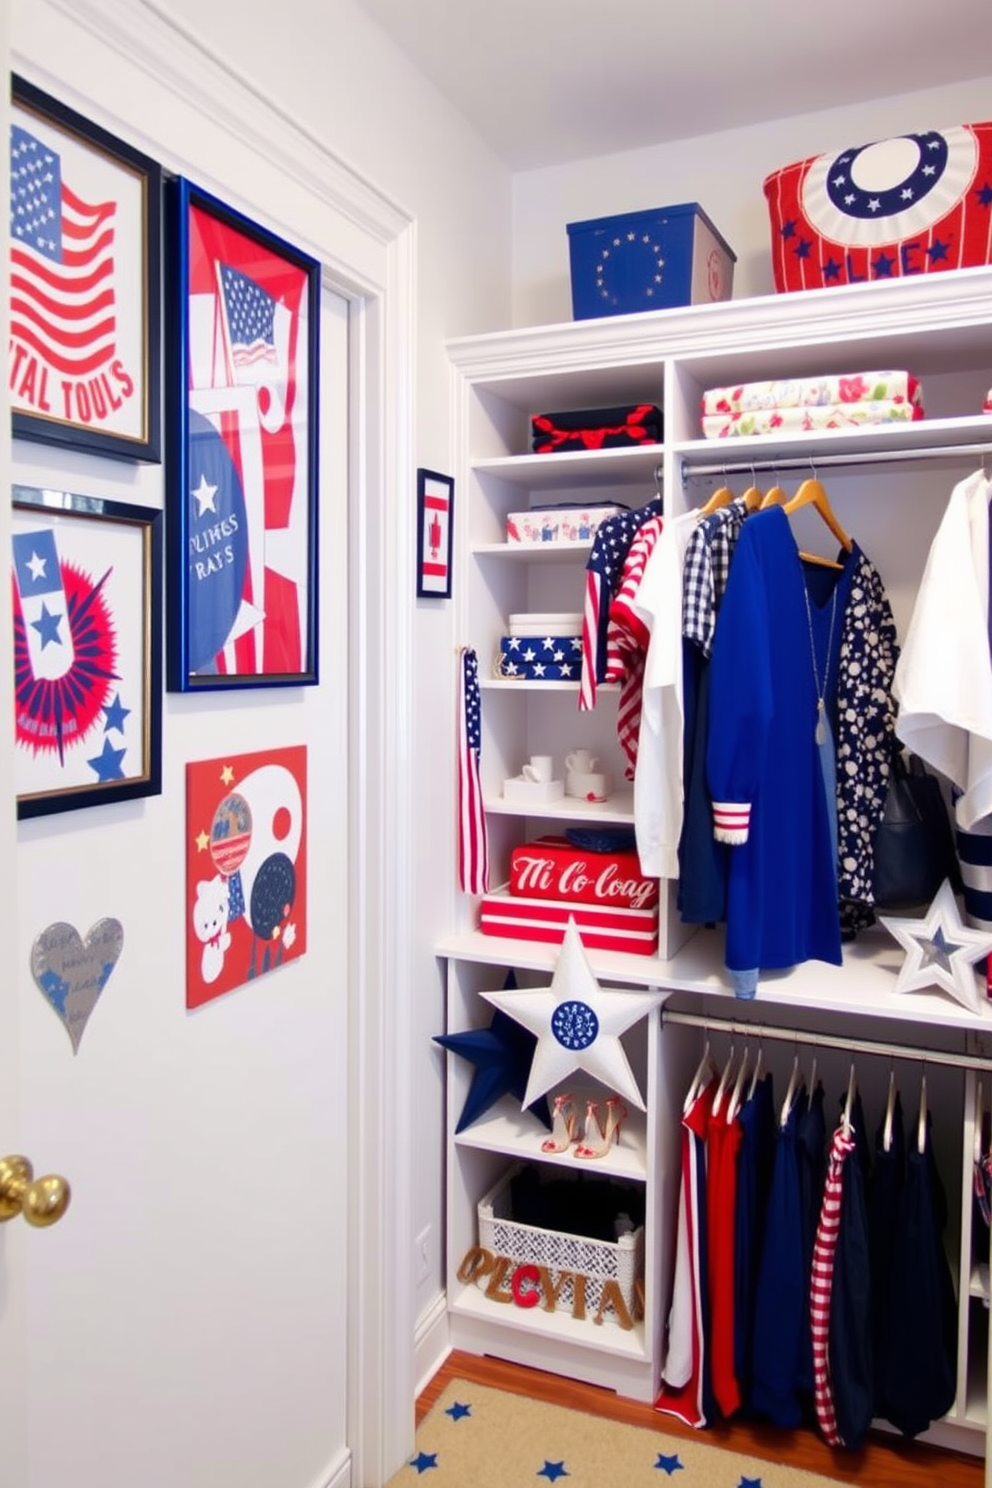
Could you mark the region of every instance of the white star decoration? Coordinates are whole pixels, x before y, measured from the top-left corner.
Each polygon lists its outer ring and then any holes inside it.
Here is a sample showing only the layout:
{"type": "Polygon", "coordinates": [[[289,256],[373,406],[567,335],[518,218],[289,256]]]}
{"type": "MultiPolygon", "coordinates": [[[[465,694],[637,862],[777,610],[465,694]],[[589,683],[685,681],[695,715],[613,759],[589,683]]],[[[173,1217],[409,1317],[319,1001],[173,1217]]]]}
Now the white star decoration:
{"type": "Polygon", "coordinates": [[[538,1098],[566,1080],[576,1070],[584,1070],[639,1109],[646,1108],[619,1036],[641,1019],[661,1000],[661,992],[601,989],[594,977],[574,918],[570,916],[550,988],[486,992],[480,995],[538,1037],[521,1109],[526,1109],[538,1098]]]}
{"type": "Polygon", "coordinates": [[[955,896],[949,880],[945,880],[925,916],[919,919],[879,917],[882,924],[900,943],[907,953],[895,986],[895,992],[912,992],[938,985],[969,1011],[980,1012],[987,1003],[976,978],[975,963],[992,952],[992,934],[966,926],[961,921],[955,896]]]}

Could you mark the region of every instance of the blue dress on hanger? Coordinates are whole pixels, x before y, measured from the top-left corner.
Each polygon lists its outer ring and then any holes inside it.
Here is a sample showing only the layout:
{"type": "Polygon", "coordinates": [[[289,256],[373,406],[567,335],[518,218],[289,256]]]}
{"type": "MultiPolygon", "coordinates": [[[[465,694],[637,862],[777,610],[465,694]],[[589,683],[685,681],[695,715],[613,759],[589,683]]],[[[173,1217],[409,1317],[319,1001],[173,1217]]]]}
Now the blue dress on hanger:
{"type": "Polygon", "coordinates": [[[836,862],[836,805],[824,782],[824,754],[816,739],[820,680],[831,725],[843,620],[859,550],[844,555],[841,570],[803,564],[787,515],[779,506],[752,515],[740,533],[714,635],[706,768],[713,802],[739,806],[747,817],[746,840],[731,846],[727,894],[726,963],[738,996],[754,996],[759,969],[785,969],[810,959],[841,964],[836,862]]]}

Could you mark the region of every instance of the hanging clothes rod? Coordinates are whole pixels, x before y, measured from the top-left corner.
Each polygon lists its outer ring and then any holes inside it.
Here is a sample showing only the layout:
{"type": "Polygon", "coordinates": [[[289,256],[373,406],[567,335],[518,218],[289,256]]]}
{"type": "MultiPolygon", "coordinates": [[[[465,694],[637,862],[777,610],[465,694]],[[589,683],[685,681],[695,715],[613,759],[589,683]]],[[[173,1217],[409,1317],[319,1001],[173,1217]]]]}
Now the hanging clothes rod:
{"type": "Polygon", "coordinates": [[[951,456],[955,457],[969,455],[979,459],[992,453],[992,445],[987,441],[982,443],[919,447],[915,448],[813,455],[769,457],[754,460],[698,464],[683,459],[681,463],[681,478],[683,487],[691,477],[741,474],[763,471],[781,472],[800,469],[813,472],[831,466],[877,464],[951,456]]]}
{"type": "Polygon", "coordinates": [[[739,1038],[776,1041],[849,1050],[855,1053],[896,1057],[930,1065],[940,1064],[963,1070],[992,1071],[992,1057],[926,1050],[893,1042],[855,1039],[837,1035],[820,1034],[806,1030],[790,1030],[775,1026],[661,1008],[662,1026],[667,1023],[701,1028],[711,1032],[730,1033],[739,1038]]]}

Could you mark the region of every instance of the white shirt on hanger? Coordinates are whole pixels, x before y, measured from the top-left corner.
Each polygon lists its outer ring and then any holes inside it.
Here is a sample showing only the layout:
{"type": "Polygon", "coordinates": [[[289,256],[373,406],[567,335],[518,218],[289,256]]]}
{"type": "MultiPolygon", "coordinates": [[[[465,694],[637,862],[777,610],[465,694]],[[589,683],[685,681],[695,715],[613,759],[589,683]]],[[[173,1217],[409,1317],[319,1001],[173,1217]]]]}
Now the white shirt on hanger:
{"type": "Polygon", "coordinates": [[[686,547],[699,515],[693,510],[664,520],[662,531],[647,562],[633,606],[650,633],[643,680],[640,728],[634,782],[634,808],[636,841],[642,871],[646,876],[670,879],[679,877],[678,850],[683,818],[683,734],[682,577],[686,547]]]}
{"type": "Polygon", "coordinates": [[[992,485],[981,470],[956,484],[930,550],[905,642],[896,668],[893,692],[899,707],[896,731],[900,740],[962,791],[955,808],[958,824],[967,831],[992,811],[992,669],[988,624],[989,590],[989,501],[992,485]]]}

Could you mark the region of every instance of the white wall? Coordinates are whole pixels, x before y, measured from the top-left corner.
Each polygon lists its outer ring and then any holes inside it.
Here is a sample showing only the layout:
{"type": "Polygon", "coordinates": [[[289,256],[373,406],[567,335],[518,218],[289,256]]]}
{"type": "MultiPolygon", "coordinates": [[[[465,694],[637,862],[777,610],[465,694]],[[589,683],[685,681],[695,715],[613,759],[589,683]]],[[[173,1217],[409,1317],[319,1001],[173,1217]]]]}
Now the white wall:
{"type": "Polygon", "coordinates": [[[861,145],[895,134],[989,119],[992,78],[985,77],[951,86],[766,123],[517,175],[514,180],[513,289],[513,325],[526,326],[572,320],[567,223],[690,201],[698,201],[737,256],[733,298],[773,293],[769,221],[762,186],[765,176],[791,162],[831,150],[861,145]]]}
{"type": "MultiPolygon", "coordinates": [[[[56,1144],[55,1098],[66,1099],[64,1062],[52,1057],[50,1017],[27,973],[30,938],[56,917],[83,925],[108,912],[124,921],[136,979],[130,1007],[103,1006],[71,1071],[73,1099],[104,1100],[114,1162],[99,1174],[76,1153],[75,1233],[108,1243],[119,1262],[118,1312],[92,1352],[100,1367],[76,1385],[73,1423],[63,1416],[29,1488],[51,1488],[60,1452],[79,1450],[91,1390],[102,1398],[85,1431],[85,1450],[97,1450],[97,1431],[134,1405],[126,1452],[147,1451],[156,1468],[126,1479],[214,1485],[236,1464],[244,1487],[322,1483],[344,1436],[347,1197],[339,1183],[346,1135],[373,1129],[381,1112],[346,1110],[342,1044],[366,989],[349,985],[335,909],[344,898],[345,802],[320,772],[328,739],[337,749],[346,730],[348,620],[329,603],[323,620],[323,684],[302,699],[246,694],[216,701],[166,697],[162,798],[20,825],[15,856],[22,941],[15,950],[24,1026],[24,1131],[56,1144]],[[190,1018],[184,1011],[182,916],[184,765],[264,734],[266,742],[308,742],[315,802],[310,848],[312,951],[295,966],[190,1018]],[[134,1210],[115,1239],[110,1228],[130,1177],[134,1210]],[[80,1227],[87,1187],[111,1207],[80,1227]],[[317,1044],[302,1050],[294,1033],[304,1011],[317,1044]],[[114,1371],[125,1371],[130,1399],[114,1400],[114,1371]],[[265,1175],[261,1192],[250,1188],[260,1158],[265,1175]]],[[[413,1357],[408,1322],[440,1295],[443,1152],[441,1058],[430,1037],[444,1026],[434,938],[452,920],[455,645],[452,604],[415,600],[412,508],[416,465],[450,469],[452,445],[444,338],[509,323],[511,177],[350,0],[317,4],[174,0],[167,6],[98,0],[108,24],[91,29],[58,0],[19,0],[12,39],[14,68],[130,142],[308,248],[329,246],[324,259],[346,287],[386,284],[403,268],[374,238],[376,213],[340,219],[292,179],[278,180],[250,146],[187,101],[168,67],[183,48],[172,22],[194,42],[196,84],[215,80],[219,107],[247,113],[285,147],[297,137],[349,165],[414,221],[413,343],[398,348],[394,400],[412,409],[408,454],[374,543],[405,543],[390,611],[402,617],[360,637],[373,666],[400,635],[415,657],[416,715],[406,694],[392,700],[400,772],[417,784],[383,850],[401,855],[412,931],[386,1017],[403,1014],[416,1110],[394,1110],[395,1090],[370,1093],[394,1114],[386,1139],[410,1166],[411,1213],[396,1234],[380,1238],[409,1260],[410,1314],[386,1319],[389,1351],[413,1357]],[[161,74],[137,64],[127,45],[136,21],[164,39],[161,74]],[[416,1286],[412,1236],[428,1231],[429,1270],[416,1286]]],[[[19,449],[20,475],[158,505],[164,499],[161,469],[76,460],[39,447],[19,449]]],[[[348,538],[339,506],[322,525],[322,566],[340,576],[348,538]]],[[[64,1291],[97,1260],[74,1247],[64,1291]]],[[[37,1441],[44,1441],[50,1401],[33,1391],[37,1441]]],[[[44,1344],[31,1354],[35,1387],[52,1359],[44,1344]]],[[[76,1287],[74,1325],[85,1319],[87,1289],[76,1287]]],[[[343,455],[344,429],[335,423],[336,455],[343,455]]],[[[48,1320],[55,1305],[34,1297],[48,1320]]]]}

